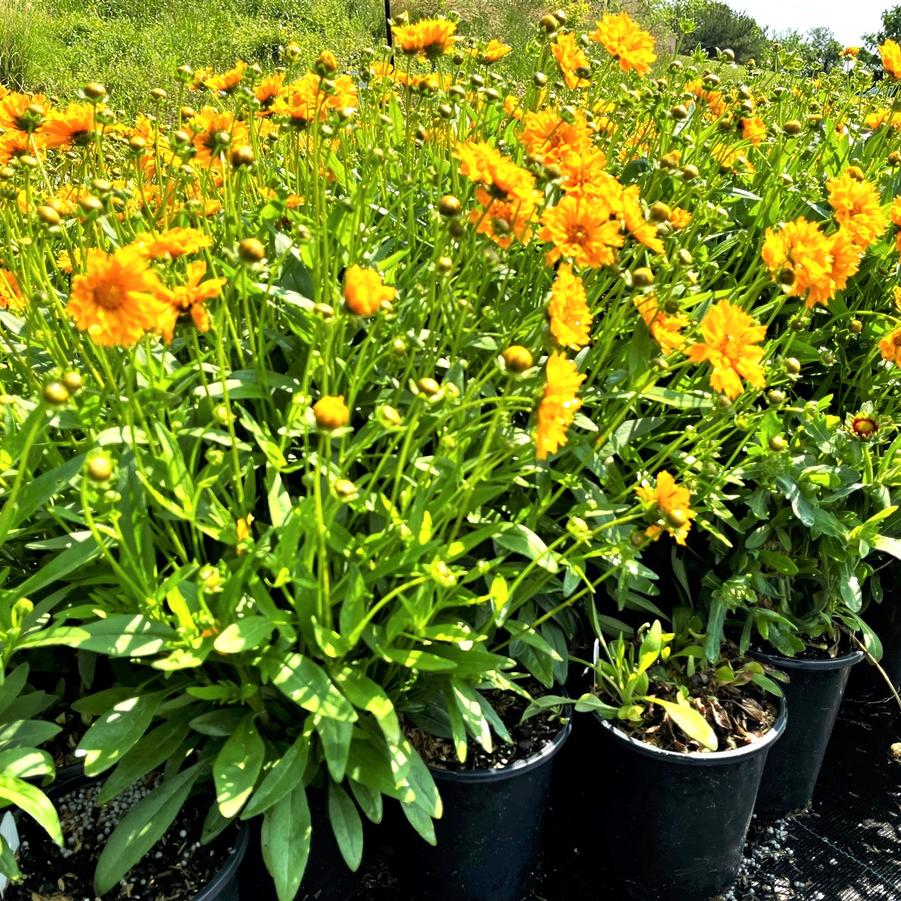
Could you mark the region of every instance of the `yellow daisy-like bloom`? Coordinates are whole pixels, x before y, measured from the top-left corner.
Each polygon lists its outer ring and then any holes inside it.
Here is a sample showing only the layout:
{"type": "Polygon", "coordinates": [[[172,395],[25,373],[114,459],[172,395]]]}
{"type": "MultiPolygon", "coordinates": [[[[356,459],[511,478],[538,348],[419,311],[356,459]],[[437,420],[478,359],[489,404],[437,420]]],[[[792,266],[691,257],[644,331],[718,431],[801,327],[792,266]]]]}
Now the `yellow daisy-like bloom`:
{"type": "Polygon", "coordinates": [[[853,59],[856,59],[858,56],[861,48],[857,46],[849,46],[844,48],[842,52],[842,56],[853,59]]]}
{"type": "Polygon", "coordinates": [[[879,48],[880,53],[883,66],[886,72],[896,79],[901,78],[901,46],[893,40],[887,39],[879,48]]]}
{"type": "Polygon", "coordinates": [[[188,263],[185,283],[170,290],[164,290],[161,296],[168,302],[169,308],[166,315],[159,325],[159,330],[166,343],[171,343],[176,322],[181,315],[190,314],[197,330],[202,333],[209,331],[211,324],[209,314],[204,306],[205,302],[218,296],[228,280],[224,278],[203,279],[207,271],[207,264],[201,260],[188,263]]]}
{"type": "Polygon", "coordinates": [[[496,39],[492,39],[488,43],[479,53],[479,57],[485,64],[492,64],[502,59],[512,52],[511,46],[496,39]]]}
{"type": "Polygon", "coordinates": [[[626,12],[616,14],[607,14],[598,22],[595,30],[590,36],[594,42],[603,45],[610,54],[617,59],[622,70],[627,72],[633,70],[642,76],[646,74],[656,59],[654,36],[642,29],[626,12]]]}
{"type": "Polygon", "coordinates": [[[889,109],[883,108],[867,115],[864,120],[865,125],[869,128],[874,129],[886,124],[897,130],[901,130],[901,112],[895,112],[889,109]]]}
{"type": "Polygon", "coordinates": [[[398,25],[393,28],[394,43],[407,55],[421,54],[431,59],[442,55],[452,48],[455,42],[456,22],[444,19],[436,18],[423,20],[407,25],[398,25]]]}
{"type": "Polygon", "coordinates": [[[561,258],[570,259],[578,265],[593,268],[610,265],[616,260],[616,248],[623,246],[624,239],[621,233],[619,219],[610,217],[614,212],[608,204],[599,199],[567,195],[556,206],[546,209],[541,220],[543,227],[540,236],[542,241],[553,243],[555,248],[548,253],[548,262],[552,263],[561,258]]]}
{"type": "Polygon", "coordinates": [[[46,107],[47,99],[43,94],[30,94],[14,92],[9,92],[0,96],[0,132],[7,131],[19,131],[25,133],[34,132],[41,122],[40,117],[34,115],[28,108],[33,106],[46,107]]]}
{"type": "Polygon", "coordinates": [[[196,228],[175,227],[156,235],[149,233],[139,233],[131,244],[149,258],[154,260],[169,259],[174,259],[184,255],[192,255],[212,246],[212,240],[210,236],[196,228]]]}
{"type": "Polygon", "coordinates": [[[879,348],[883,358],[889,362],[893,362],[899,367],[901,367],[901,327],[887,334],[880,340],[879,348]]]}
{"type": "Polygon", "coordinates": [[[50,113],[41,129],[41,139],[44,146],[51,148],[86,145],[92,138],[96,130],[95,107],[89,103],[71,104],[62,111],[54,111],[50,113]]]}
{"type": "Polygon", "coordinates": [[[704,88],[702,79],[698,78],[685,84],[684,89],[686,92],[693,93],[698,99],[706,104],[709,114],[708,118],[720,118],[728,109],[723,92],[715,90],[709,90],[704,88]]]}
{"type": "Polygon", "coordinates": [[[546,165],[558,164],[571,154],[587,155],[593,150],[591,132],[581,110],[577,110],[571,122],[567,122],[553,108],[527,113],[523,119],[523,129],[518,139],[530,155],[541,158],[546,165]]]}
{"type": "Polygon", "coordinates": [[[283,87],[285,77],[285,73],[279,72],[262,78],[254,87],[254,96],[263,108],[259,114],[263,115],[267,114],[269,109],[283,87]]]}
{"type": "Polygon", "coordinates": [[[669,219],[669,221],[674,230],[680,230],[688,226],[692,220],[692,213],[685,209],[678,207],[673,207],[669,219]]]}
{"type": "Polygon", "coordinates": [[[570,360],[563,353],[555,352],[548,359],[546,369],[546,383],[542,399],[537,410],[536,456],[540,460],[545,460],[567,443],[567,432],[582,404],[577,395],[579,388],[586,376],[578,371],[576,363],[570,360]]]}
{"type": "Polygon", "coordinates": [[[742,131],[742,137],[757,146],[766,138],[767,131],[766,126],[761,117],[744,117],[741,119],[742,131]]]}
{"type": "Polygon", "coordinates": [[[331,430],[347,426],[350,420],[350,414],[343,395],[336,396],[324,395],[313,406],[313,413],[317,424],[322,428],[331,430]]]}
{"type": "Polygon", "coordinates": [[[664,252],[664,246],[662,240],[658,237],[656,224],[645,220],[640,201],[638,185],[631,185],[622,192],[623,219],[625,226],[634,239],[638,241],[652,251],[659,254],[664,252]]]}
{"type": "Polygon", "coordinates": [[[577,350],[589,344],[592,321],[592,315],[587,302],[586,292],[581,278],[574,274],[570,264],[564,262],[558,270],[551,292],[551,297],[547,306],[551,334],[561,346],[577,350]]]}
{"type": "Polygon", "coordinates": [[[551,50],[567,87],[571,89],[579,89],[588,87],[590,83],[586,76],[589,71],[590,65],[587,57],[572,33],[563,33],[551,45],[551,50]]]}
{"type": "Polygon", "coordinates": [[[876,187],[866,180],[862,180],[848,170],[841,176],[827,180],[829,205],[835,210],[835,218],[851,239],[858,247],[864,250],[878,239],[886,227],[886,217],[882,210],[879,193],[876,187]]]}
{"type": "Polygon", "coordinates": [[[87,332],[96,344],[104,346],[133,346],[147,331],[153,331],[166,316],[167,304],[162,298],[163,288],[156,274],[150,269],[146,257],[135,247],[120,248],[111,255],[94,248],[87,250],[87,263],[84,273],[73,277],[70,295],[66,309],[79,329],[87,332]]]}
{"type": "Polygon", "coordinates": [[[565,193],[576,196],[606,195],[615,186],[621,194],[619,183],[605,170],[606,156],[602,151],[593,149],[586,152],[573,152],[566,155],[559,163],[561,175],[561,185],[565,193]]]}
{"type": "Polygon", "coordinates": [[[235,90],[242,81],[248,65],[242,61],[238,61],[232,69],[218,75],[213,75],[204,79],[203,83],[206,88],[212,92],[217,93],[230,93],[235,90]]]}
{"type": "Polygon", "coordinates": [[[793,221],[786,223],[778,231],[768,228],[762,251],[762,258],[770,271],[790,296],[806,297],[811,288],[818,288],[817,294],[822,295],[822,289],[829,286],[833,262],[831,257],[832,241],[820,230],[820,226],[801,217],[793,221]]]}
{"type": "Polygon", "coordinates": [[[350,311],[360,316],[371,316],[395,298],[396,291],[393,287],[385,286],[377,270],[364,268],[353,264],[345,273],[344,288],[345,303],[350,311]]]}
{"type": "Polygon", "coordinates": [[[696,518],[696,512],[691,509],[691,494],[687,488],[677,484],[673,476],[666,471],[661,471],[656,477],[656,484],[653,488],[645,485],[639,486],[635,489],[640,499],[644,503],[659,516],[661,521],[648,527],[645,534],[653,540],[657,540],[665,530],[676,540],[677,544],[684,545],[691,526],[691,520],[696,518]]]}
{"type": "Polygon", "coordinates": [[[0,134],[0,165],[5,165],[15,158],[26,155],[32,155],[34,152],[33,137],[23,132],[13,131],[4,134],[0,134]]]}
{"type": "Polygon", "coordinates": [[[244,144],[250,141],[246,125],[229,113],[206,107],[191,121],[191,127],[194,132],[193,143],[196,153],[193,161],[203,166],[210,167],[221,164],[222,156],[230,144],[244,144]]]}
{"type": "Polygon", "coordinates": [[[896,233],[896,251],[901,252],[901,195],[894,197],[889,213],[892,224],[899,230],[896,233]]]}
{"type": "Polygon", "coordinates": [[[17,278],[14,273],[6,269],[0,268],[0,309],[10,309],[17,313],[27,308],[27,301],[21,292],[17,278]]]}
{"type": "Polygon", "coordinates": [[[835,294],[846,287],[847,280],[857,272],[863,251],[844,227],[829,238],[829,253],[831,264],[827,280],[811,287],[806,300],[807,308],[819,303],[826,305],[835,294]]]}
{"type": "Polygon", "coordinates": [[[701,323],[702,342],[695,343],[688,349],[687,357],[694,362],[710,362],[712,366],[711,387],[732,400],[743,392],[742,378],[757,388],[763,388],[766,382],[763,368],[760,363],[765,350],[757,345],[765,339],[766,328],[739,307],[726,300],[722,300],[708,310],[701,323]]]}
{"type": "Polygon", "coordinates": [[[668,315],[660,306],[657,298],[652,295],[637,295],[632,300],[646,325],[652,337],[666,356],[679,349],[685,345],[686,340],[682,332],[690,323],[689,318],[683,314],[668,315]]]}

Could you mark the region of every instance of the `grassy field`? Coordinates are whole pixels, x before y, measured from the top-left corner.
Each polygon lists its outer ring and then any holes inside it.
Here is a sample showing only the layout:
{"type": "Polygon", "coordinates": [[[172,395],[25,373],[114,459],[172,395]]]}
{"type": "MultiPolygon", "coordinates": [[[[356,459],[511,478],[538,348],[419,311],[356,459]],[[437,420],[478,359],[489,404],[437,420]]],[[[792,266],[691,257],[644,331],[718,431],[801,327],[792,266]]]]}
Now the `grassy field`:
{"type": "MultiPolygon", "coordinates": [[[[300,45],[305,59],[311,59],[326,46],[345,59],[358,49],[384,40],[384,0],[215,0],[199,7],[176,0],[157,0],[153,4],[135,0],[3,0],[0,4],[0,84],[69,96],[89,80],[105,82],[117,106],[133,109],[152,87],[169,85],[174,68],[184,62],[227,69],[239,58],[270,68],[279,61],[282,48],[291,41],[300,45]]],[[[395,16],[408,10],[413,18],[455,11],[461,18],[461,31],[504,36],[513,46],[521,46],[534,32],[534,23],[547,6],[538,0],[460,0],[413,0],[392,4],[395,16]]],[[[562,3],[572,21],[588,20],[599,5],[577,0],[562,3]]]]}

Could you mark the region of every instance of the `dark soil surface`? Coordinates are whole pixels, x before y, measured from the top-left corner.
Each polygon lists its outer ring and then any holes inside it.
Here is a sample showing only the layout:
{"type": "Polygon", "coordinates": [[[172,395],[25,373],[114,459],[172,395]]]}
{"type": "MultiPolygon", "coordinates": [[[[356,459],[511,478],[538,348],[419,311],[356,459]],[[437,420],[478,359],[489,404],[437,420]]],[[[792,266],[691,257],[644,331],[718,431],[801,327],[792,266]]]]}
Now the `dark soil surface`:
{"type": "MultiPolygon", "coordinates": [[[[56,801],[66,846],[61,850],[27,817],[20,820],[21,842],[18,865],[26,876],[26,882],[8,889],[3,901],[94,901],[93,876],[96,861],[111,831],[131,807],[153,787],[149,780],[104,807],[97,807],[95,800],[103,780],[77,789],[56,801]]],[[[114,889],[104,896],[105,901],[190,901],[212,878],[222,866],[235,842],[236,829],[227,830],[209,845],[201,845],[199,841],[208,804],[189,802],[159,843],[114,889]]]]}
{"type": "MultiPolygon", "coordinates": [[[[419,751],[428,765],[441,769],[460,771],[503,768],[519,760],[525,760],[538,754],[554,741],[563,726],[560,714],[555,711],[542,711],[522,724],[521,719],[530,702],[518,695],[508,692],[490,690],[482,693],[506,727],[512,740],[511,744],[494,738],[491,752],[487,751],[479,744],[470,740],[465,762],[461,763],[457,757],[453,742],[447,739],[435,736],[416,728],[408,728],[408,736],[411,742],[419,751]]],[[[537,696],[541,694],[543,690],[538,684],[525,686],[537,696]]]]}

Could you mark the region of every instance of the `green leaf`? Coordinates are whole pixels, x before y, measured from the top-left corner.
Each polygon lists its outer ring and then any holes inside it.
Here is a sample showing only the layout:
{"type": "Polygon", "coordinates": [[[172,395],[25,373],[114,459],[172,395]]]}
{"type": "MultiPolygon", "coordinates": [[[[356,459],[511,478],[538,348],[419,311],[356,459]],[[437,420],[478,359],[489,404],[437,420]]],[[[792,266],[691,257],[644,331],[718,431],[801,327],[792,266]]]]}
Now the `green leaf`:
{"type": "Polygon", "coordinates": [[[29,665],[26,663],[22,663],[9,673],[4,681],[0,685],[0,717],[4,714],[11,704],[15,702],[25,685],[29,671],[29,665]]]}
{"type": "Polygon", "coordinates": [[[34,747],[42,744],[59,734],[62,730],[60,725],[37,720],[21,720],[9,722],[0,727],[0,747],[17,746],[34,747]]]}
{"type": "Polygon", "coordinates": [[[167,625],[149,620],[140,615],[114,614],[100,620],[77,627],[61,626],[27,637],[20,643],[20,647],[35,647],[61,645],[88,650],[114,657],[151,655],[159,652],[168,640],[176,637],[176,633],[167,625]]]}
{"type": "Polygon", "coordinates": [[[0,751],[0,772],[7,776],[22,779],[30,779],[53,774],[54,770],[53,758],[46,752],[35,748],[25,747],[0,751]]]}
{"type": "Polygon", "coordinates": [[[644,673],[658,660],[663,646],[662,633],[662,628],[659,620],[655,620],[651,627],[644,635],[639,650],[639,656],[637,673],[644,673]]]}
{"type": "Polygon", "coordinates": [[[797,483],[789,475],[780,475],[776,477],[776,482],[785,497],[789,500],[795,516],[806,526],[813,526],[815,521],[815,507],[806,499],[797,483]]]}
{"type": "Polygon", "coordinates": [[[61,846],[63,841],[59,820],[55,809],[52,803],[42,791],[24,780],[5,772],[0,772],[0,799],[14,805],[33,818],[47,833],[54,842],[61,846]]]}
{"type": "Polygon", "coordinates": [[[16,591],[20,597],[34,595],[85,565],[100,554],[100,548],[94,541],[89,531],[69,536],[72,543],[68,548],[40,567],[36,572],[17,587],[16,591]]]}
{"type": "Polygon", "coordinates": [[[587,692],[575,701],[574,710],[579,713],[588,712],[594,712],[606,719],[616,719],[618,716],[618,708],[603,702],[596,695],[587,692]]]}
{"type": "Polygon", "coordinates": [[[353,732],[353,723],[321,717],[317,717],[315,721],[315,729],[320,738],[326,763],[329,773],[334,781],[341,782],[345,775],[353,732]]]}
{"type": "Polygon", "coordinates": [[[901,560],[901,540],[883,535],[876,535],[872,541],[873,549],[889,554],[897,559],[901,560]]]}
{"type": "Polygon", "coordinates": [[[647,700],[663,707],[671,719],[685,734],[711,751],[716,751],[718,746],[718,740],[715,732],[708,722],[698,711],[686,704],[667,701],[649,696],[647,700]]]}
{"type": "Polygon", "coordinates": [[[781,574],[788,575],[797,575],[799,571],[798,567],[790,557],[782,553],[770,550],[762,550],[759,557],[772,569],[781,574]]]}
{"type": "Polygon", "coordinates": [[[495,543],[506,549],[520,554],[533,561],[539,566],[551,573],[556,573],[559,568],[556,556],[549,550],[545,542],[533,531],[521,523],[511,525],[504,531],[494,536],[495,543]]]}
{"type": "Polygon", "coordinates": [[[241,814],[241,819],[249,819],[266,811],[279,802],[298,786],[303,778],[309,752],[309,735],[304,733],[291,745],[282,757],[278,759],[265,775],[241,814]]]}
{"type": "Polygon", "coordinates": [[[294,901],[300,887],[309,855],[312,832],[311,818],[304,787],[299,785],[264,813],[261,834],[261,843],[263,858],[275,884],[278,901],[294,901]]]}
{"type": "Polygon", "coordinates": [[[200,765],[198,764],[164,781],[133,807],[114,830],[105,844],[98,860],[94,878],[94,887],[96,894],[101,896],[112,889],[145,855],[165,833],[180,811],[200,773],[200,765]]]}
{"type": "Polygon", "coordinates": [[[383,804],[381,794],[376,790],[349,777],[348,783],[357,802],[363,812],[372,823],[379,824],[383,816],[383,804]]]}
{"type": "Polygon", "coordinates": [[[335,682],[347,698],[356,708],[364,710],[372,714],[389,742],[396,742],[400,736],[400,728],[398,718],[393,705],[384,689],[357,669],[346,665],[333,676],[335,682]]]}
{"type": "Polygon", "coordinates": [[[250,615],[228,625],[214,640],[214,649],[222,655],[235,654],[260,647],[270,636],[275,626],[265,617],[257,615],[250,615]]]}
{"type": "Polygon", "coordinates": [[[248,715],[228,739],[218,753],[213,764],[213,774],[219,808],[223,816],[230,819],[236,816],[252,793],[264,761],[266,751],[264,742],[256,728],[253,715],[248,715]]]}
{"type": "Polygon", "coordinates": [[[332,683],[326,672],[310,659],[298,653],[285,657],[273,679],[273,684],[284,694],[301,707],[315,714],[346,722],[352,722],[357,719],[357,715],[350,703],[332,683]]]}
{"type": "Polygon", "coordinates": [[[117,763],[133,745],[139,741],[146,731],[165,696],[162,691],[150,694],[136,696],[119,702],[93,723],[79,744],[79,749],[84,752],[84,768],[87,776],[96,776],[117,763]]]}
{"type": "Polygon", "coordinates": [[[330,781],[328,788],[328,813],[334,835],[342,855],[349,869],[355,872],[361,863],[363,848],[363,831],[361,818],[353,801],[340,785],[330,781]]]}

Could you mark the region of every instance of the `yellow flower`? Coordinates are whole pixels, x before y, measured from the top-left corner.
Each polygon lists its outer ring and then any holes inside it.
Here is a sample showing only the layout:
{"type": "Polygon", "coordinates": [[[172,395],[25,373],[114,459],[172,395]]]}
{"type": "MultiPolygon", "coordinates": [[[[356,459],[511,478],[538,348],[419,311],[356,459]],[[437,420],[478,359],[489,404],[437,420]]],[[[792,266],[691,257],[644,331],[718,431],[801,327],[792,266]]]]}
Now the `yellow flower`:
{"type": "Polygon", "coordinates": [[[765,339],[766,328],[737,306],[726,300],[722,300],[708,310],[701,323],[702,342],[695,343],[688,349],[687,356],[694,362],[710,362],[713,368],[711,379],[712,388],[732,399],[743,393],[742,378],[755,387],[763,388],[766,383],[763,367],[759,365],[765,350],[757,345],[765,339]]]}
{"type": "Polygon", "coordinates": [[[149,258],[154,260],[167,259],[174,259],[184,255],[194,254],[210,247],[212,243],[210,236],[195,228],[175,227],[156,235],[149,233],[141,233],[134,238],[133,245],[149,258]]]}
{"type": "Polygon", "coordinates": [[[655,40],[649,32],[643,30],[626,12],[616,14],[607,14],[598,22],[595,30],[590,36],[595,43],[602,44],[609,53],[618,60],[620,66],[623,71],[633,70],[642,75],[646,74],[656,59],[655,40]]]}
{"type": "Polygon", "coordinates": [[[394,299],[396,292],[394,288],[385,286],[378,272],[373,269],[365,269],[357,265],[352,265],[345,274],[344,289],[344,296],[347,307],[354,313],[361,316],[370,316],[394,299]]]}
{"type": "Polygon", "coordinates": [[[242,81],[248,64],[239,60],[233,68],[221,74],[210,76],[204,79],[203,83],[206,88],[212,92],[217,93],[231,93],[242,81]]]}
{"type": "Polygon", "coordinates": [[[854,243],[863,250],[876,241],[886,228],[886,217],[882,210],[879,192],[873,184],[857,177],[848,170],[843,175],[827,180],[829,205],[835,210],[835,218],[854,243]]]}
{"type": "Polygon", "coordinates": [[[313,406],[313,412],[317,425],[328,430],[340,428],[348,425],[350,418],[350,414],[343,395],[337,396],[323,395],[313,406]]]}
{"type": "Polygon", "coordinates": [[[67,147],[71,145],[83,146],[90,141],[96,129],[95,108],[92,104],[86,103],[71,104],[63,111],[50,113],[41,129],[41,141],[47,148],[67,147]]]}
{"type": "Polygon", "coordinates": [[[680,230],[688,226],[692,220],[692,212],[679,207],[673,207],[669,219],[669,221],[674,230],[680,230]]]}
{"type": "Polygon", "coordinates": [[[686,340],[682,332],[689,324],[689,318],[683,314],[670,315],[660,308],[657,298],[652,295],[636,295],[632,300],[646,325],[652,337],[660,347],[661,351],[666,355],[682,348],[686,340]]]}
{"type": "Polygon", "coordinates": [[[858,56],[861,48],[857,46],[848,46],[843,49],[842,54],[844,56],[855,60],[858,56]]]}
{"type": "Polygon", "coordinates": [[[567,432],[581,406],[581,401],[577,396],[579,387],[587,376],[579,372],[576,363],[570,360],[563,353],[555,352],[549,357],[546,368],[546,384],[537,414],[536,455],[539,460],[545,459],[567,443],[567,432]]]}
{"type": "Polygon", "coordinates": [[[865,116],[864,123],[868,128],[875,129],[885,124],[889,125],[897,130],[901,130],[901,112],[897,112],[883,108],[865,116]]]}
{"type": "Polygon", "coordinates": [[[901,367],[901,328],[897,328],[883,337],[880,341],[879,346],[880,351],[884,359],[889,362],[893,362],[899,367],[901,367]]]}
{"type": "Polygon", "coordinates": [[[551,292],[551,298],[547,306],[551,333],[561,346],[577,350],[589,343],[592,318],[582,280],[573,273],[571,265],[564,262],[558,270],[551,292]]]}
{"type": "Polygon", "coordinates": [[[577,265],[595,268],[612,264],[616,258],[616,248],[621,247],[624,242],[618,218],[611,219],[612,208],[600,199],[566,195],[556,206],[546,209],[541,220],[543,227],[540,237],[542,241],[554,243],[554,249],[548,253],[548,262],[552,263],[561,257],[573,260],[577,265]]]}
{"type": "Polygon", "coordinates": [[[588,87],[590,83],[586,76],[589,71],[589,61],[583,50],[578,44],[575,37],[572,33],[562,33],[551,45],[551,49],[567,87],[572,89],[588,87]]]}
{"type": "Polygon", "coordinates": [[[449,20],[436,18],[423,20],[409,25],[398,25],[393,28],[394,43],[407,55],[422,54],[431,59],[435,58],[447,52],[455,42],[456,23],[449,20]]]}
{"type": "Polygon", "coordinates": [[[622,192],[622,199],[623,217],[625,226],[634,239],[646,246],[655,253],[663,253],[664,247],[662,240],[658,237],[656,224],[645,220],[639,197],[639,186],[631,185],[622,192]]]}
{"type": "Polygon", "coordinates": [[[207,167],[220,164],[222,156],[230,144],[238,144],[249,143],[249,135],[245,124],[229,113],[215,110],[208,107],[201,110],[190,124],[194,132],[193,143],[195,150],[194,162],[207,167]]]}
{"type": "Polygon", "coordinates": [[[171,343],[176,322],[181,315],[190,314],[195,326],[199,332],[204,333],[210,329],[210,319],[204,305],[206,301],[217,297],[227,282],[226,278],[214,278],[201,281],[207,272],[207,264],[201,260],[188,263],[185,283],[170,290],[165,290],[160,294],[170,304],[167,314],[159,325],[159,330],[166,343],[171,343]]]}
{"type": "Polygon", "coordinates": [[[10,309],[16,312],[24,310],[27,306],[27,301],[22,294],[17,278],[14,273],[6,269],[0,268],[0,309],[10,309]]]}
{"type": "Polygon", "coordinates": [[[812,288],[816,290],[816,296],[821,297],[824,291],[831,287],[832,259],[831,255],[832,241],[820,231],[820,226],[801,217],[791,222],[785,223],[780,230],[767,229],[762,254],[766,266],[790,296],[806,297],[812,288]]]}
{"type": "Polygon", "coordinates": [[[879,48],[883,66],[886,72],[897,79],[901,77],[901,46],[893,40],[887,39],[879,48]]]}
{"type": "Polygon", "coordinates": [[[680,545],[684,545],[691,526],[691,521],[698,514],[690,508],[691,498],[690,490],[677,484],[672,475],[666,471],[662,471],[657,475],[655,487],[643,485],[635,489],[639,497],[659,519],[657,523],[650,525],[645,534],[653,540],[657,540],[664,531],[668,532],[680,545]]]}
{"type": "Polygon", "coordinates": [[[481,51],[479,55],[481,60],[489,65],[502,59],[512,52],[511,46],[496,39],[492,39],[481,51]]]}
{"type": "Polygon", "coordinates": [[[766,137],[767,132],[765,122],[759,117],[744,117],[741,119],[742,131],[742,137],[756,146],[760,144],[766,137]]]}
{"type": "Polygon", "coordinates": [[[260,114],[266,114],[277,96],[282,89],[284,84],[285,74],[281,72],[263,77],[254,87],[254,96],[261,105],[263,109],[260,114]]]}
{"type": "Polygon", "coordinates": [[[0,132],[7,131],[18,131],[24,133],[34,132],[41,122],[40,116],[36,117],[29,108],[33,106],[41,107],[46,109],[47,99],[43,94],[35,94],[12,92],[0,95],[0,132]]]}
{"type": "Polygon", "coordinates": [[[84,273],[73,277],[71,291],[66,309],[79,329],[87,332],[96,344],[104,346],[132,346],[147,332],[155,329],[167,313],[166,303],[161,297],[163,289],[156,275],[150,268],[145,256],[135,247],[120,248],[111,255],[94,248],[87,250],[87,263],[84,273]]]}
{"type": "Polygon", "coordinates": [[[529,155],[541,158],[545,165],[557,164],[572,153],[587,155],[592,149],[591,133],[581,110],[577,110],[571,122],[567,122],[553,108],[527,113],[523,120],[523,130],[518,138],[529,155]]]}
{"type": "Polygon", "coordinates": [[[610,191],[621,194],[621,187],[614,177],[605,170],[606,158],[602,151],[593,149],[585,152],[569,152],[558,163],[561,174],[561,184],[565,193],[573,195],[597,195],[604,196],[610,191]]]}

